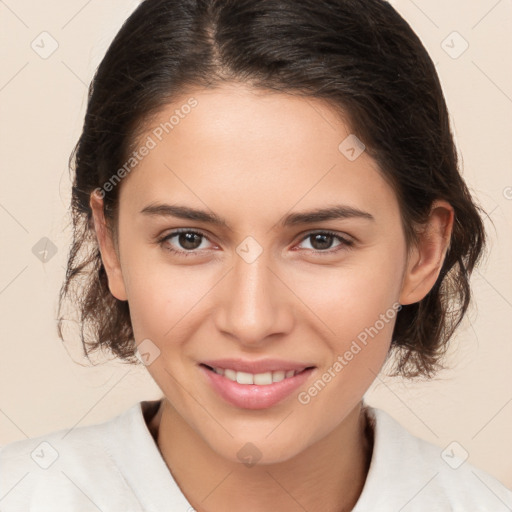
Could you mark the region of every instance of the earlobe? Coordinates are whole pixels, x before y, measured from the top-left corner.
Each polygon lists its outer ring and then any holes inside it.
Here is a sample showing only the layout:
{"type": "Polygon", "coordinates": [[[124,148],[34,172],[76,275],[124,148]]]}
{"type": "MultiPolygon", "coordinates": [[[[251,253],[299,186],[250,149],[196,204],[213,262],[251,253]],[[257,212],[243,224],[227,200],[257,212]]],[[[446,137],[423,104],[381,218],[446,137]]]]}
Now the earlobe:
{"type": "Polygon", "coordinates": [[[127,300],[127,296],[121,268],[118,256],[109,230],[106,225],[103,206],[103,199],[94,190],[90,197],[90,205],[93,216],[94,228],[104,267],[107,274],[109,288],[113,296],[120,300],[127,300]]]}
{"type": "Polygon", "coordinates": [[[445,259],[446,254],[449,248],[454,219],[454,211],[452,206],[444,200],[436,200],[432,205],[429,219],[418,236],[418,244],[410,251],[404,276],[399,301],[403,305],[415,303],[423,299],[433,287],[437,280],[445,259]]]}

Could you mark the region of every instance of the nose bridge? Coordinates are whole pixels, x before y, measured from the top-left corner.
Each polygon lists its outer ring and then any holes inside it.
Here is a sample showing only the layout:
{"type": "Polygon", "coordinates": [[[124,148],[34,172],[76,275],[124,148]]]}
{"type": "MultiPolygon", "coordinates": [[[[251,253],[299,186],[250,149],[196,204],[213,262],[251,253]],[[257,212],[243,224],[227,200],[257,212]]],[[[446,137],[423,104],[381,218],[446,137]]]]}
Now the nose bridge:
{"type": "Polygon", "coordinates": [[[234,255],[232,268],[224,284],[224,295],[220,306],[219,329],[232,334],[243,344],[254,344],[263,340],[272,333],[283,332],[287,327],[284,322],[290,318],[287,304],[279,287],[283,285],[271,270],[272,263],[270,256],[267,251],[259,250],[249,240],[248,244],[241,243],[234,255]]]}

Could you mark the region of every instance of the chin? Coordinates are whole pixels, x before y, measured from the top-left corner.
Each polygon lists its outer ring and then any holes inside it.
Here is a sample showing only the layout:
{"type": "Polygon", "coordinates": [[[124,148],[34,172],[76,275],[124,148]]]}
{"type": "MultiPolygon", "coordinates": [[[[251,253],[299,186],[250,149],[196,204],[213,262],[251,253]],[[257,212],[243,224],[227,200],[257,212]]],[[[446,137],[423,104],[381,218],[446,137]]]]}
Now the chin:
{"type": "Polygon", "coordinates": [[[283,437],[282,433],[271,440],[272,434],[268,437],[264,434],[260,431],[252,435],[248,432],[243,435],[236,436],[219,443],[219,439],[205,439],[212,449],[221,457],[231,462],[245,465],[249,468],[255,465],[267,465],[283,463],[293,458],[301,453],[307,446],[298,444],[297,440],[298,436],[295,432],[283,437]]]}

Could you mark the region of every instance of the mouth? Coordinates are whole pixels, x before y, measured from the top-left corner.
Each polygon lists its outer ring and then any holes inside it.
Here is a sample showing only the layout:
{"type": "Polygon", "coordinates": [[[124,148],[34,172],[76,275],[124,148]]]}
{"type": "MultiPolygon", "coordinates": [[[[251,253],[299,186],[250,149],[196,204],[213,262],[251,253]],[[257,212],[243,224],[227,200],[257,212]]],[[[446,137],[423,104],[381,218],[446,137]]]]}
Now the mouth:
{"type": "Polygon", "coordinates": [[[253,373],[242,371],[238,371],[234,369],[230,368],[213,367],[203,363],[200,365],[204,367],[208,370],[225,377],[225,378],[242,385],[250,385],[267,386],[293,377],[307,370],[315,368],[311,366],[296,370],[280,370],[257,373],[253,373]]]}
{"type": "Polygon", "coordinates": [[[227,365],[220,366],[201,363],[198,367],[206,382],[215,393],[226,403],[240,409],[267,409],[290,397],[299,387],[304,386],[316,370],[316,366],[302,366],[298,365],[294,368],[286,368],[262,371],[258,368],[258,373],[254,373],[232,368],[227,365]]]}

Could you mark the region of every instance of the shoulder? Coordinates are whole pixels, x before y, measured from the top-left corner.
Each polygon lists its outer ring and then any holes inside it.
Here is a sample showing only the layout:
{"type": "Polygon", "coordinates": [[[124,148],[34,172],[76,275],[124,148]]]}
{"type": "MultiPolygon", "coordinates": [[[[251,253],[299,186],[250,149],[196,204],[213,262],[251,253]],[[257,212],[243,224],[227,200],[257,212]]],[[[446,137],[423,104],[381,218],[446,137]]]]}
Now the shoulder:
{"type": "Polygon", "coordinates": [[[362,494],[354,512],[374,509],[378,510],[451,511],[464,511],[468,510],[501,512],[512,509],[512,492],[497,479],[468,462],[468,455],[461,444],[455,441],[442,448],[413,435],[385,411],[367,406],[366,411],[374,432],[374,448],[370,468],[362,494]]]}
{"type": "Polygon", "coordinates": [[[133,506],[135,500],[118,467],[109,449],[111,439],[119,428],[118,434],[123,436],[123,427],[139,405],[139,403],[118,416],[102,423],[55,431],[33,438],[16,441],[0,447],[0,507],[3,512],[49,510],[48,506],[52,503],[52,510],[113,510],[142,510],[133,506]]]}

